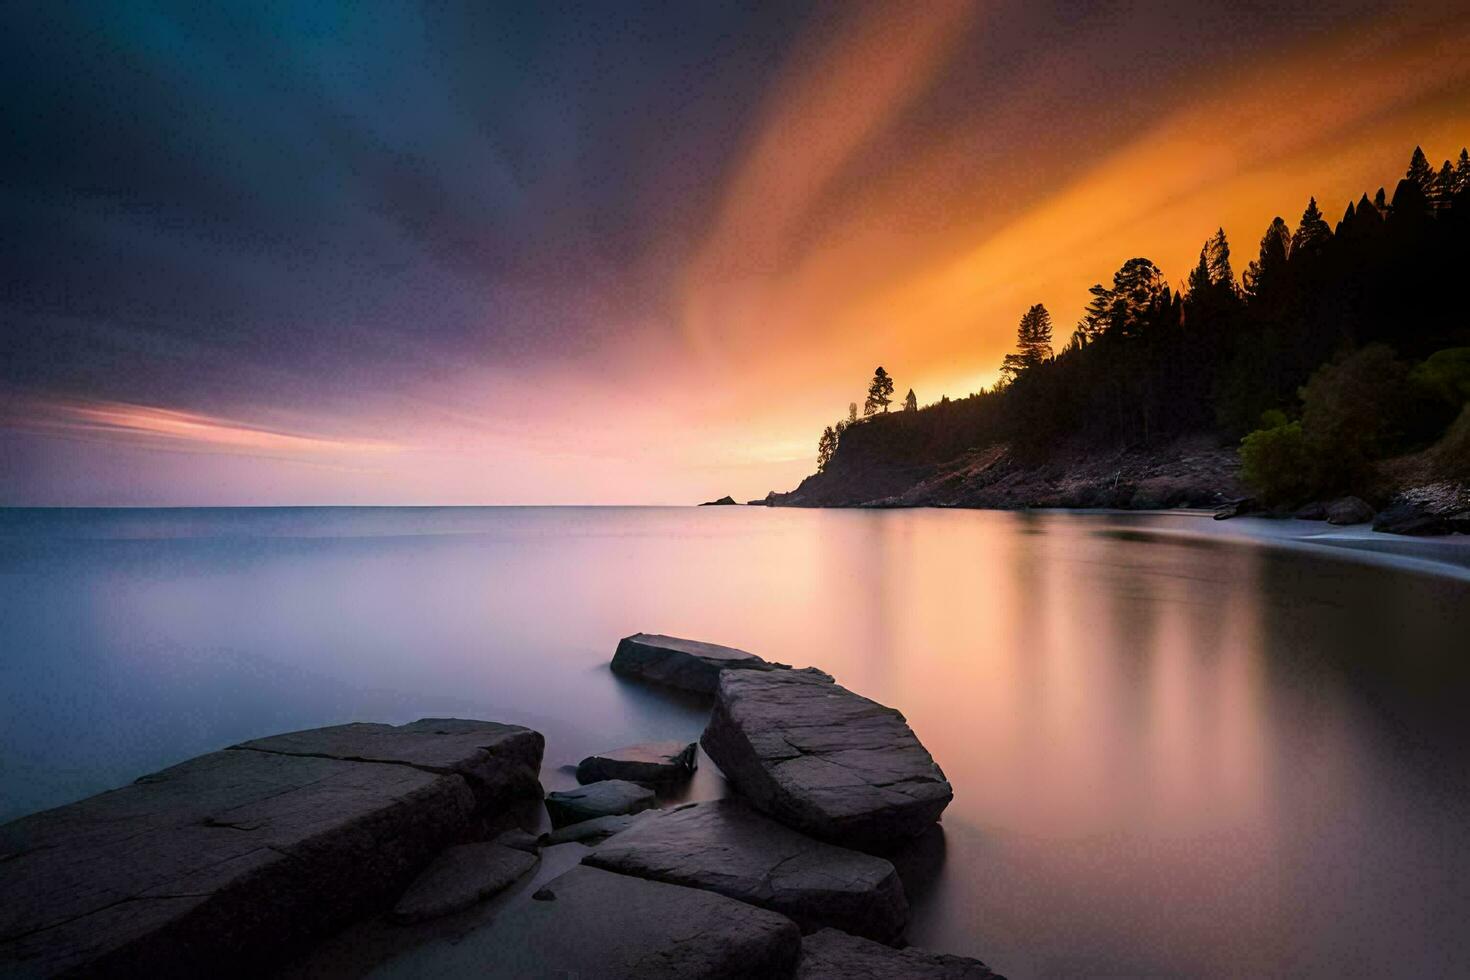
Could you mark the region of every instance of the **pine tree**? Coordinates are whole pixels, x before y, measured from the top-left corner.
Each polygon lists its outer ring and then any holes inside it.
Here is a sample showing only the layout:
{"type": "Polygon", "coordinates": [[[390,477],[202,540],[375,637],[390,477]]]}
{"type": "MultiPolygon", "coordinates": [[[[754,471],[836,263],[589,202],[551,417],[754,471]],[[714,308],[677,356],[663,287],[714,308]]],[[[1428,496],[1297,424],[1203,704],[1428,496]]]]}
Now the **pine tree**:
{"type": "Polygon", "coordinates": [[[1230,248],[1222,226],[1207,243],[1209,254],[1209,282],[1216,287],[1229,287],[1234,292],[1235,281],[1230,259],[1230,248]]]}
{"type": "Polygon", "coordinates": [[[1435,172],[1423,152],[1421,147],[1416,146],[1412,156],[1410,165],[1406,173],[1406,178],[1416,183],[1426,199],[1432,199],[1436,177],[1435,172]]]}
{"type": "Polygon", "coordinates": [[[1331,237],[1331,229],[1323,217],[1313,196],[1304,212],[1300,223],[1291,241],[1290,257],[1294,260],[1300,255],[1316,254],[1331,237]]]}
{"type": "Polygon", "coordinates": [[[1381,186],[1376,193],[1373,202],[1376,208],[1382,213],[1387,208],[1386,199],[1386,189],[1381,186]]]}
{"type": "Polygon", "coordinates": [[[819,439],[818,448],[817,466],[818,472],[824,472],[835,452],[838,439],[837,433],[832,426],[826,426],[819,439]]]}
{"type": "Polygon", "coordinates": [[[1441,210],[1449,208],[1457,189],[1457,182],[1454,167],[1450,160],[1446,159],[1436,178],[1434,192],[1431,201],[1435,208],[1441,210]]]}
{"type": "Polygon", "coordinates": [[[1111,291],[1101,283],[1095,283],[1089,290],[1092,298],[1079,321],[1074,332],[1074,337],[1080,338],[1082,344],[1090,343],[1102,335],[1108,326],[1109,316],[1113,303],[1111,291]]]}
{"type": "Polygon", "coordinates": [[[905,411],[917,411],[917,402],[915,394],[911,387],[906,396],[904,406],[905,411]]]}
{"type": "Polygon", "coordinates": [[[1148,258],[1136,257],[1126,261],[1116,274],[1110,292],[1112,299],[1109,328],[1118,331],[1124,336],[1136,336],[1151,312],[1170,301],[1170,293],[1161,270],[1148,258]]]}
{"type": "Polygon", "coordinates": [[[1246,291],[1250,296],[1258,298],[1274,289],[1283,276],[1290,252],[1291,234],[1282,217],[1276,216],[1261,239],[1258,259],[1250,262],[1243,278],[1246,291]]]}
{"type": "Polygon", "coordinates": [[[1455,188],[1456,193],[1470,189],[1470,151],[1463,147],[1455,170],[1456,180],[1455,188]]]}
{"type": "Polygon", "coordinates": [[[1001,369],[1001,384],[1008,384],[1025,372],[1041,364],[1052,357],[1052,324],[1050,314],[1042,304],[1034,304],[1022,316],[1017,329],[1017,352],[1005,355],[1001,369]]]}
{"type": "Polygon", "coordinates": [[[881,408],[882,412],[886,413],[891,402],[894,389],[894,383],[883,367],[879,366],[875,371],[874,377],[870,383],[866,400],[864,406],[864,415],[873,415],[881,408]]]}
{"type": "Polygon", "coordinates": [[[854,424],[858,419],[858,407],[856,402],[850,402],[848,411],[848,415],[846,420],[848,424],[854,424]]]}

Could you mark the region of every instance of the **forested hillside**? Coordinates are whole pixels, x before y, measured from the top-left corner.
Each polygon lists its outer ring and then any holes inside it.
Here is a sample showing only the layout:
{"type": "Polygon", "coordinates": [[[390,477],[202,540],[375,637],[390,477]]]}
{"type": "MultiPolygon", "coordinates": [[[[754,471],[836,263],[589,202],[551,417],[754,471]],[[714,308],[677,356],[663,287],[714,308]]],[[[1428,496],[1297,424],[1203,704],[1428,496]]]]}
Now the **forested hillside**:
{"type": "MultiPolygon", "coordinates": [[[[792,504],[929,503],[1127,505],[1128,500],[965,500],[963,484],[998,461],[1063,480],[1067,470],[1099,461],[1149,460],[1166,469],[1192,453],[1233,461],[1238,447],[1245,487],[1267,505],[1288,506],[1348,493],[1383,500],[1408,479],[1470,476],[1470,176],[1470,153],[1435,169],[1416,148],[1406,175],[1394,188],[1349,203],[1334,227],[1312,198],[1293,229],[1279,216],[1271,223],[1239,279],[1223,229],[1203,243],[1197,265],[1177,289],[1148,258],[1130,258],[1107,283],[1096,284],[1084,315],[1054,353],[1051,314],[1038,302],[1020,319],[1017,352],[1006,356],[996,388],[961,399],[889,412],[893,379],[881,372],[864,408],[822,433],[817,473],[791,495],[773,495],[771,502],[792,504]],[[948,479],[950,496],[915,491],[936,477],[948,479]],[[1412,456],[1411,474],[1384,462],[1412,456]]],[[[1238,489],[1216,459],[1199,474],[1222,499],[1238,489]]]]}

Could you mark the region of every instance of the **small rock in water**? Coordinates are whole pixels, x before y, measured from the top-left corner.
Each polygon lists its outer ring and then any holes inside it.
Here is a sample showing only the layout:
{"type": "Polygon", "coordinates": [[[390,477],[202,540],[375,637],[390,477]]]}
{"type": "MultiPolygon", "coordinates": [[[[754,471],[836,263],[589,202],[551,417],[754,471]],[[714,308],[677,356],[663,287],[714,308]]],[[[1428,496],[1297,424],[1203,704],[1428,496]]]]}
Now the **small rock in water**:
{"type": "Polygon", "coordinates": [[[710,643],[656,634],[640,633],[621,639],[610,666],[614,673],[700,693],[711,693],[715,691],[721,672],[729,669],[766,671],[786,669],[788,665],[772,663],[746,651],[710,643]]]}
{"type": "Polygon", "coordinates": [[[788,826],[822,839],[864,848],[885,848],[898,839],[916,836],[937,820],[954,795],[949,782],[898,711],[852,693],[820,674],[797,671],[727,671],[721,675],[715,706],[701,744],[732,785],[755,806],[788,826]]]}
{"type": "Polygon", "coordinates": [[[538,836],[519,828],[513,828],[502,833],[494,839],[494,843],[532,854],[538,853],[540,847],[538,836]]]}
{"type": "Polygon", "coordinates": [[[801,959],[796,975],[798,980],[1005,980],[977,959],[931,952],[916,948],[895,949],[832,929],[825,929],[803,938],[801,959]]]}
{"type": "Polygon", "coordinates": [[[613,815],[586,820],[571,824],[544,835],[539,840],[540,846],[552,846],[572,842],[593,846],[631,827],[638,821],[651,815],[651,811],[644,811],[636,814],[613,815]]]}
{"type": "Polygon", "coordinates": [[[583,784],[615,779],[646,783],[672,782],[688,778],[695,769],[697,743],[685,743],[678,741],[662,741],[629,746],[585,758],[576,768],[576,779],[583,784]]]}
{"type": "Polygon", "coordinates": [[[605,780],[573,790],[549,793],[546,799],[546,806],[554,827],[558,828],[571,824],[604,816],[636,813],[654,806],[656,799],[654,790],[625,780],[605,780]]]}
{"type": "Polygon", "coordinates": [[[1321,502],[1311,502],[1297,509],[1292,516],[1299,520],[1322,521],[1327,519],[1327,506],[1321,502]]]}
{"type": "Polygon", "coordinates": [[[394,908],[393,917],[401,922],[416,922],[440,917],[461,911],[504,890],[535,866],[538,859],[532,854],[492,842],[479,842],[448,848],[415,880],[394,908]]]}
{"type": "Polygon", "coordinates": [[[908,920],[908,906],[894,865],[884,859],[815,840],[783,826],[734,799],[722,799],[646,815],[637,826],[618,834],[583,860],[585,864],[628,875],[712,891],[787,915],[805,930],[834,926],[887,943],[899,939],[908,920]]]}
{"type": "Polygon", "coordinates": [[[1329,523],[1335,525],[1348,525],[1364,523],[1374,520],[1375,512],[1372,507],[1358,497],[1348,496],[1332,502],[1326,509],[1326,518],[1329,523]]]}

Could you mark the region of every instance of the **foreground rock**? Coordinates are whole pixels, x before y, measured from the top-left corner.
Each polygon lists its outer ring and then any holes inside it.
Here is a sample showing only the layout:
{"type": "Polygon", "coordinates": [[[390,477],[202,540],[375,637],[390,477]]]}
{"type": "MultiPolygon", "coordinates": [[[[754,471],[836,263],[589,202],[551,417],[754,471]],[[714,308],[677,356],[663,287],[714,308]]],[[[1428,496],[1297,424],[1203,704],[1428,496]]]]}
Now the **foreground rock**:
{"type": "Polygon", "coordinates": [[[662,741],[629,746],[592,756],[581,761],[576,770],[576,779],[582,784],[615,779],[644,783],[666,783],[687,779],[695,770],[697,743],[685,743],[678,741],[662,741]]]}
{"type": "Polygon", "coordinates": [[[801,980],[1003,980],[979,960],[911,948],[899,950],[830,929],[804,937],[797,977],[801,980]]]}
{"type": "Polygon", "coordinates": [[[919,833],[935,821],[953,797],[950,784],[899,712],[853,693],[818,674],[792,671],[769,672],[727,671],[721,676],[715,706],[700,742],[727,778],[755,806],[789,826],[819,838],[876,850],[919,833]]]}
{"type": "Polygon", "coordinates": [[[1398,495],[1375,517],[1373,530],[1402,535],[1429,536],[1453,534],[1470,534],[1470,485],[1446,481],[1412,488],[1398,495]]]}
{"type": "Polygon", "coordinates": [[[573,842],[594,846],[618,833],[628,829],[641,820],[651,818],[654,814],[650,811],[642,811],[636,814],[617,815],[595,818],[567,825],[542,836],[538,842],[544,847],[573,842]]]}
{"type": "Polygon", "coordinates": [[[448,848],[416,879],[394,908],[393,917],[402,922],[416,922],[440,917],[464,910],[502,891],[532,869],[539,859],[533,854],[496,843],[478,842],[448,848]]]}
{"type": "Polygon", "coordinates": [[[908,908],[897,872],[887,860],[815,840],[772,821],[735,799],[690,804],[647,818],[613,837],[583,862],[601,869],[714,892],[787,915],[805,931],[832,926],[883,942],[897,941],[907,923],[908,908]]]}
{"type": "Polygon", "coordinates": [[[558,828],[571,824],[600,817],[637,813],[655,805],[656,795],[652,789],[624,780],[605,780],[572,790],[548,794],[545,802],[553,826],[558,828]]]}
{"type": "Polygon", "coordinates": [[[598,978],[602,980],[730,980],[737,978],[790,977],[797,963],[801,940],[797,926],[782,916],[708,892],[655,882],[580,866],[555,879],[536,893],[537,899],[513,905],[484,926],[451,945],[446,943],[419,951],[403,964],[407,973],[420,976],[482,976],[533,978],[598,978]]]}
{"type": "Polygon", "coordinates": [[[273,967],[307,943],[363,915],[384,909],[444,847],[466,840],[523,798],[538,799],[542,736],[528,729],[485,722],[426,720],[403,726],[347,725],[265,739],[206,755],[142,778],[132,785],[0,827],[0,975],[204,976],[257,974],[273,967]]]}
{"type": "Polygon", "coordinates": [[[786,669],[788,665],[772,663],[746,651],[710,643],[656,634],[639,633],[620,640],[611,665],[612,672],[669,686],[702,693],[712,693],[716,688],[721,671],[730,670],[768,671],[786,669]]]}

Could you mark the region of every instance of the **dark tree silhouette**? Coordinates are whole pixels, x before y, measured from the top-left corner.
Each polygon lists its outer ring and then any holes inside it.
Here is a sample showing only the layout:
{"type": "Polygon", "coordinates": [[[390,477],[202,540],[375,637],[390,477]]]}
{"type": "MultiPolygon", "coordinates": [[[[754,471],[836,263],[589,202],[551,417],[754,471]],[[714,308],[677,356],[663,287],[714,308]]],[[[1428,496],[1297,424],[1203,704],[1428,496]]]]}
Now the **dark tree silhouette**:
{"type": "Polygon", "coordinates": [[[1432,198],[1436,181],[1436,175],[1421,147],[1415,146],[1409,167],[1406,173],[1406,178],[1416,183],[1426,199],[1432,198]]]}
{"type": "Polygon", "coordinates": [[[827,426],[823,431],[818,442],[817,467],[818,472],[825,471],[835,452],[838,444],[838,435],[832,426],[827,426]]]}
{"type": "Polygon", "coordinates": [[[1306,256],[1320,252],[1332,235],[1331,229],[1323,217],[1313,196],[1304,212],[1300,223],[1291,240],[1291,257],[1306,256]]]}
{"type": "Polygon", "coordinates": [[[855,423],[858,419],[858,407],[856,402],[850,402],[848,410],[848,415],[846,420],[848,424],[855,423]]]}
{"type": "Polygon", "coordinates": [[[1285,275],[1291,243],[1291,232],[1282,217],[1276,216],[1261,239],[1258,259],[1250,262],[1243,278],[1246,291],[1250,296],[1258,299],[1268,294],[1285,275]]]}
{"type": "Polygon", "coordinates": [[[917,400],[912,387],[906,395],[904,403],[904,410],[910,412],[917,410],[917,400]]]}
{"type": "Polygon", "coordinates": [[[1052,324],[1050,314],[1042,304],[1034,304],[1022,316],[1017,329],[1017,351],[1004,357],[1001,369],[1002,385],[1009,384],[1025,372],[1043,363],[1052,357],[1052,324]]]}
{"type": "Polygon", "coordinates": [[[864,415],[872,415],[880,410],[886,413],[892,400],[894,389],[894,383],[883,367],[879,366],[875,371],[874,376],[869,386],[866,400],[864,406],[864,415]]]}

